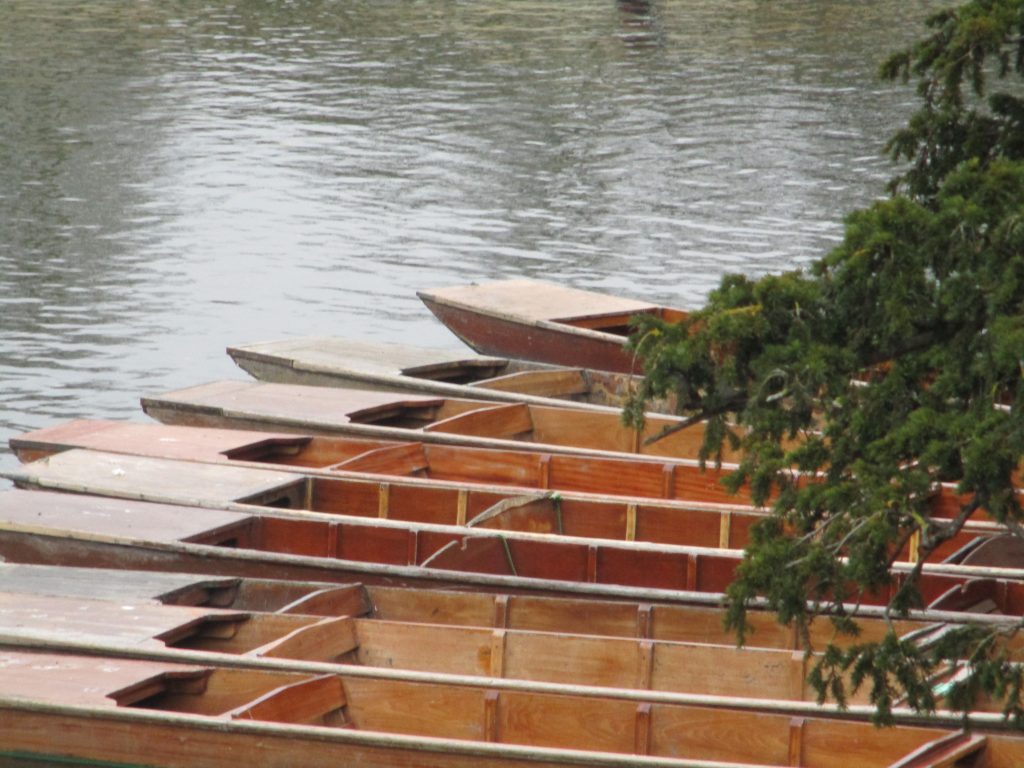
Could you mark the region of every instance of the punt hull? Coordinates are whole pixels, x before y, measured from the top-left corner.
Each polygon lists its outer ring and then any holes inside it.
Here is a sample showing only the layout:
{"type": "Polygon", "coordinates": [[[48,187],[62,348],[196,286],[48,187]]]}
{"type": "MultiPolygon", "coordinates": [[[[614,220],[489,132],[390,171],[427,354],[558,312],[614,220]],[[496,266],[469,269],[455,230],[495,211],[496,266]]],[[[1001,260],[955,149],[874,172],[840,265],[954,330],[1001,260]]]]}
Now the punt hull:
{"type": "MultiPolygon", "coordinates": [[[[542,463],[532,454],[505,454],[473,449],[453,449],[417,444],[387,444],[330,438],[292,438],[286,435],[136,423],[77,421],[10,439],[13,450],[25,462],[81,449],[251,468],[254,479],[262,468],[303,475],[309,489],[302,510],[464,526],[660,544],[729,548],[745,548],[753,525],[766,515],[763,509],[704,501],[708,494],[693,482],[694,501],[668,499],[661,501],[569,492],[564,487],[587,487],[588,480],[622,481],[644,473],[670,497],[676,494],[669,484],[682,484],[684,471],[696,481],[707,477],[684,466],[617,463],[612,468],[597,460],[577,463],[589,470],[579,477],[561,468],[575,461],[569,457],[551,456],[542,463]],[[507,484],[488,485],[505,479],[507,484]]],[[[993,522],[969,521],[963,530],[932,554],[936,560],[951,556],[969,544],[1003,531],[993,522]]],[[[914,561],[917,541],[913,539],[900,554],[900,559],[914,561]]],[[[178,470],[179,483],[189,483],[188,474],[178,470]]],[[[94,493],[97,485],[89,483],[82,489],[94,493]]]]}
{"type": "MultiPolygon", "coordinates": [[[[360,390],[229,380],[222,380],[141,398],[143,411],[162,423],[269,431],[300,432],[405,441],[412,440],[458,445],[564,453],[697,459],[704,442],[704,424],[687,424],[679,417],[650,413],[640,431],[623,423],[621,411],[613,408],[579,408],[562,404],[497,403],[471,399],[401,395],[360,390]]],[[[722,461],[734,461],[739,454],[724,446],[722,461]]]]}
{"type": "Polygon", "coordinates": [[[683,310],[538,281],[510,280],[501,282],[419,291],[418,295],[431,312],[458,337],[479,352],[533,360],[562,365],[574,365],[632,374],[640,373],[642,365],[624,348],[631,318],[643,313],[678,321],[687,316],[683,310]]]}
{"type": "Polygon", "coordinates": [[[239,720],[228,723],[220,719],[184,714],[108,711],[82,707],[40,705],[15,699],[0,699],[0,730],[4,735],[0,760],[5,765],[103,765],[112,768],[222,768],[230,762],[272,768],[337,768],[341,766],[380,768],[564,768],[571,766],[593,766],[653,768],[758,768],[746,764],[673,759],[638,759],[622,754],[524,747],[509,744],[466,741],[239,720]]]}
{"type": "Polygon", "coordinates": [[[642,370],[641,362],[625,350],[626,337],[594,331],[585,332],[542,322],[530,323],[484,315],[474,310],[434,301],[421,292],[420,297],[435,317],[465,343],[481,354],[503,355],[553,364],[579,366],[638,376],[642,370]]]}
{"type": "Polygon", "coordinates": [[[205,662],[93,656],[0,650],[6,674],[0,681],[0,723],[5,735],[2,748],[17,756],[35,755],[164,766],[224,765],[226,760],[242,760],[261,765],[328,765],[316,753],[345,765],[383,764],[385,749],[393,765],[485,765],[599,765],[719,768],[800,765],[810,768],[882,768],[901,758],[952,740],[986,757],[988,768],[1011,768],[1022,755],[1024,740],[1000,732],[994,717],[975,718],[982,732],[958,737],[948,716],[923,724],[900,712],[900,724],[881,731],[865,721],[865,709],[840,713],[831,708],[758,699],[644,698],[643,692],[617,691],[605,696],[570,687],[563,693],[489,687],[486,682],[411,681],[363,678],[323,671],[228,667],[205,662]]]}
{"type": "MultiPolygon", "coordinates": [[[[623,407],[629,394],[640,385],[639,377],[589,368],[557,366],[531,361],[388,344],[373,344],[334,337],[312,337],[229,347],[227,351],[237,365],[258,380],[277,383],[364,389],[397,393],[411,393],[507,402],[560,403],[582,406],[623,407]]],[[[648,405],[652,412],[670,413],[674,410],[668,400],[655,400],[648,405]]]]}
{"type": "MultiPolygon", "coordinates": [[[[34,649],[96,651],[118,655],[156,657],[197,654],[199,659],[218,664],[320,664],[334,673],[381,679],[473,680],[500,687],[507,681],[539,691],[557,691],[569,686],[600,690],[630,689],[672,694],[744,698],[757,691],[758,698],[785,701],[809,701],[815,696],[806,682],[808,656],[778,649],[743,649],[728,645],[594,637],[573,633],[554,634],[501,628],[461,627],[350,616],[326,618],[103,599],[30,595],[0,590],[0,644],[34,649]]],[[[851,698],[851,703],[868,703],[863,693],[851,698]]]]}
{"type": "MultiPolygon", "coordinates": [[[[679,547],[614,547],[554,540],[523,534],[464,534],[443,526],[374,525],[340,516],[251,514],[213,508],[206,509],[12,490],[2,498],[8,509],[0,526],[0,556],[24,563],[205,573],[216,575],[305,581],[350,582],[399,586],[425,586],[552,596],[600,596],[642,601],[679,601],[688,593],[720,594],[731,581],[742,554],[737,551],[679,547]],[[78,504],[88,504],[93,515],[76,514],[78,504]]],[[[919,584],[924,601],[938,608],[967,611],[987,601],[1007,615],[1020,615],[1024,604],[1024,582],[1019,581],[1021,570],[936,565],[926,567],[919,584]]],[[[907,567],[895,567],[889,588],[864,598],[864,605],[884,605],[900,584],[907,567]]]]}
{"type": "MultiPolygon", "coordinates": [[[[326,617],[368,617],[386,621],[562,634],[578,633],[598,637],[725,645],[735,644],[735,634],[725,630],[719,596],[711,594],[676,595],[672,601],[633,601],[595,597],[553,597],[467,590],[376,586],[357,581],[338,583],[223,577],[185,573],[21,564],[13,561],[0,566],[0,576],[5,590],[30,595],[94,598],[123,601],[144,601],[166,605],[219,608],[239,611],[326,617]]],[[[747,618],[754,631],[745,647],[800,650],[800,641],[793,629],[780,626],[770,614],[754,609],[747,618]]],[[[901,635],[965,620],[963,613],[935,610],[915,613],[910,619],[893,619],[892,628],[901,635]]],[[[861,640],[881,639],[889,628],[880,610],[865,606],[860,609],[861,640]]],[[[831,627],[825,621],[811,625],[812,646],[817,648],[834,639],[831,627]]],[[[1017,621],[1011,617],[971,615],[969,620],[991,624],[1009,624],[1017,621]]]]}

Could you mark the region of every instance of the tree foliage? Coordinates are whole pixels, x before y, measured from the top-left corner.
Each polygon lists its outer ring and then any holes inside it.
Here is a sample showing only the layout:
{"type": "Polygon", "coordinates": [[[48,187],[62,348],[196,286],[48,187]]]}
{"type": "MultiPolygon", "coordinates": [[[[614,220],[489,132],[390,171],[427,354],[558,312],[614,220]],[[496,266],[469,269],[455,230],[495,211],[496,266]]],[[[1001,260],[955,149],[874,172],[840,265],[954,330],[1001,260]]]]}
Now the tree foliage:
{"type": "Polygon", "coordinates": [[[676,326],[649,317],[639,318],[630,345],[644,361],[646,377],[624,414],[632,423],[642,423],[644,402],[654,396],[675,395],[681,412],[708,425],[701,460],[719,460],[724,445],[742,449],[742,460],[727,482],[735,489],[745,485],[770,512],[755,531],[727,595],[729,625],[746,638],[746,611],[760,598],[808,641],[812,621],[832,621],[836,640],[820,654],[810,678],[820,697],[846,702],[852,691],[866,685],[880,722],[888,722],[897,701],[928,712],[941,705],[968,712],[982,696],[1000,699],[1007,715],[1024,725],[1020,670],[1009,655],[1001,631],[968,625],[927,646],[891,633],[878,642],[856,642],[856,605],[867,595],[892,586],[892,566],[914,537],[919,553],[915,568],[894,592],[886,611],[893,617],[925,605],[918,585],[923,564],[981,508],[1018,534],[1023,519],[1014,481],[1024,450],[1024,102],[1018,95],[1024,72],[1024,0],[974,0],[930,18],[928,36],[882,65],[884,78],[917,78],[922,105],[887,145],[904,170],[891,181],[891,196],[847,217],[843,242],[806,271],[753,279],[727,275],[704,307],[676,326]],[[940,482],[957,486],[961,506],[950,516],[936,515],[933,490],[940,482]],[[958,660],[964,673],[938,695],[930,683],[935,674],[958,660]]]}

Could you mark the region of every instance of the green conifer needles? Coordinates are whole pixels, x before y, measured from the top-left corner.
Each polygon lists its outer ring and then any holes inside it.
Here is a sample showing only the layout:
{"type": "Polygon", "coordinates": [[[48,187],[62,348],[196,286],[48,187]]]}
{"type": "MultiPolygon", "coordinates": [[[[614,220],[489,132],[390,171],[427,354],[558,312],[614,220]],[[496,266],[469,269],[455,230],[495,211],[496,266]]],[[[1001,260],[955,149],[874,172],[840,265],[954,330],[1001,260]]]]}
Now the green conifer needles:
{"type": "Polygon", "coordinates": [[[946,705],[968,713],[982,696],[1001,700],[1007,715],[1022,726],[1021,669],[1008,652],[1004,628],[964,626],[926,644],[891,634],[880,641],[856,642],[856,605],[864,594],[892,588],[891,564],[915,542],[918,568],[893,591],[887,608],[893,617],[924,605],[917,583],[920,567],[980,509],[1019,533],[1023,515],[1013,483],[1024,453],[1024,106],[1019,96],[1024,53],[1024,0],[974,0],[930,19],[930,36],[885,63],[884,76],[917,76],[923,105],[889,144],[895,157],[911,161],[892,184],[893,196],[847,217],[843,242],[809,270],[760,278],[726,277],[704,307],[678,326],[640,317],[630,344],[644,362],[646,378],[623,415],[631,423],[641,424],[646,399],[675,394],[681,413],[708,423],[701,459],[718,460],[725,444],[742,449],[742,462],[727,480],[735,489],[745,484],[772,513],[756,529],[728,596],[728,623],[744,640],[746,611],[760,599],[808,642],[813,621],[832,621],[836,642],[816,656],[810,679],[820,696],[846,702],[854,690],[867,690],[880,723],[890,722],[892,707],[904,704],[925,712],[946,705]],[[962,495],[960,509],[935,515],[933,493],[937,483],[955,484],[962,495]],[[992,78],[1008,89],[988,96],[992,78]]]}

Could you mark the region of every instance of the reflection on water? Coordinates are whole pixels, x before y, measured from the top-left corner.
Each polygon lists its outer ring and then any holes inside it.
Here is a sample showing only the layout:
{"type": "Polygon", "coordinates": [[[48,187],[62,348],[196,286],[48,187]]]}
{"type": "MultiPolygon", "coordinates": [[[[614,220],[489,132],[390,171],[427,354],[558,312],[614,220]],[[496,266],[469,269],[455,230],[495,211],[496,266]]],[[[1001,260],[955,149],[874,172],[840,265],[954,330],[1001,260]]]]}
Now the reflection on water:
{"type": "Polygon", "coordinates": [[[798,2],[794,0],[579,0],[574,3],[339,0],[125,3],[120,0],[6,0],[0,7],[0,437],[74,417],[139,417],[138,395],[236,374],[222,350],[229,344],[317,332],[433,344],[455,343],[414,298],[416,288],[511,276],[534,276],[681,305],[696,305],[726,270],[756,274],[792,268],[822,254],[837,238],[843,213],[877,196],[890,172],[879,145],[912,107],[911,90],[879,85],[872,76],[880,56],[918,35],[920,21],[937,3],[908,0],[798,2]]]}

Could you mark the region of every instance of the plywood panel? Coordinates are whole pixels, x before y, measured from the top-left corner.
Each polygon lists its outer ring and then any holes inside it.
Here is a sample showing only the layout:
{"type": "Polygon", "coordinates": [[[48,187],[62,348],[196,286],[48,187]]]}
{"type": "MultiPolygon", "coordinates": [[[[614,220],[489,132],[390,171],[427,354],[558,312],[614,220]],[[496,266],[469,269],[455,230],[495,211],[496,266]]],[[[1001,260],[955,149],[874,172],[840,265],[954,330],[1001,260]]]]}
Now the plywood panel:
{"type": "Polygon", "coordinates": [[[347,713],[354,726],[362,730],[380,730],[435,737],[479,740],[483,738],[483,690],[423,684],[414,686],[394,681],[347,678],[344,683],[348,702],[347,713]],[[472,713],[480,713],[479,718],[471,717],[472,713]]]}
{"type": "Polygon", "coordinates": [[[536,746],[570,748],[584,745],[593,750],[631,754],[635,740],[632,725],[635,719],[636,703],[623,701],[603,701],[578,697],[562,697],[536,694],[526,695],[513,692],[503,692],[498,703],[498,732],[500,741],[510,743],[528,743],[536,746]]]}

